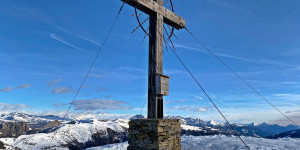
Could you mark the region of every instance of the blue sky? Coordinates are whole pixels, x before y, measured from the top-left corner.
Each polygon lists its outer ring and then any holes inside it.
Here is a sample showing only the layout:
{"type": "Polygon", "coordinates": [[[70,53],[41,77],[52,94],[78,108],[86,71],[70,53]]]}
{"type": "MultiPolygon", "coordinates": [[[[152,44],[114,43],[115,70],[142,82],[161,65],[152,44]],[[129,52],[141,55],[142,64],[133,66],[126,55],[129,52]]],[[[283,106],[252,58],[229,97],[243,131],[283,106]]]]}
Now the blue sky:
{"type": "MultiPolygon", "coordinates": [[[[70,1],[48,0],[42,1],[34,0],[20,1],[0,0],[0,106],[1,112],[17,111],[38,112],[44,112],[48,111],[59,112],[66,110],[106,35],[109,28],[122,3],[120,0],[106,1],[92,0],[87,2],[76,0],[70,1]]],[[[230,0],[226,1],[214,0],[192,0],[186,1],[174,0],[175,12],[186,19],[186,25],[196,36],[247,81],[284,112],[300,123],[300,49],[300,17],[300,2],[295,0],[286,1],[282,0],[254,0],[250,1],[230,0]]],[[[86,112],[98,114],[139,114],[147,94],[148,38],[143,42],[144,31],[139,30],[132,34],[130,33],[138,24],[135,17],[130,17],[135,11],[126,4],[115,27],[83,88],[75,102],[72,111],[79,113],[86,112]]],[[[226,116],[233,122],[274,122],[284,124],[288,123],[281,115],[248,88],[213,57],[206,52],[185,30],[175,31],[179,39],[172,38],[178,53],[226,116]]],[[[165,98],[165,114],[196,117],[206,120],[222,120],[219,115],[182,66],[172,52],[164,52],[164,73],[170,76],[170,95],[165,98]]],[[[142,114],[146,114],[145,108],[142,114]]]]}

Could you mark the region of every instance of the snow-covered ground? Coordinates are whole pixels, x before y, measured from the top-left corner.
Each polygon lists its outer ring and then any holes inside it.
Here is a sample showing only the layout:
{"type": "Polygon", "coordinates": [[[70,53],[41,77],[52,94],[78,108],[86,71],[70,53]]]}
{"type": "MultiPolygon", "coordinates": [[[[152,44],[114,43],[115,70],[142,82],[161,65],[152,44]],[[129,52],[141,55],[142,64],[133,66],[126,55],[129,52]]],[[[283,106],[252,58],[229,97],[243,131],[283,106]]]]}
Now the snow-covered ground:
{"type": "MultiPolygon", "coordinates": [[[[182,150],[241,150],[246,149],[245,147],[237,137],[233,136],[228,136],[219,135],[215,136],[183,136],[182,139],[182,150]]],[[[249,137],[242,137],[250,148],[252,150],[300,150],[300,139],[283,138],[274,140],[275,139],[269,139],[249,137]]],[[[98,147],[90,148],[86,150],[126,150],[128,145],[127,141],[124,143],[114,144],[98,147]]]]}
{"type": "Polygon", "coordinates": [[[23,149],[30,150],[37,149],[41,149],[45,148],[50,147],[53,149],[62,149],[64,148],[59,148],[63,145],[67,145],[68,143],[72,143],[73,141],[77,141],[80,143],[84,143],[93,139],[90,137],[95,133],[102,131],[107,133],[107,129],[109,128],[117,132],[124,132],[124,130],[121,126],[114,122],[110,121],[103,122],[95,119],[92,123],[81,123],[73,125],[71,124],[64,125],[55,132],[48,133],[41,133],[29,135],[23,135],[17,138],[0,138],[0,142],[1,140],[5,145],[6,146],[17,147],[23,149]]]}
{"type": "Polygon", "coordinates": [[[203,128],[194,126],[182,124],[181,127],[181,128],[185,130],[198,131],[203,130],[201,129],[203,128]]]}
{"type": "MultiPolygon", "coordinates": [[[[23,135],[17,138],[0,138],[0,141],[2,141],[8,149],[20,148],[26,150],[52,149],[59,150],[67,150],[67,148],[70,144],[78,146],[78,142],[82,144],[89,142],[94,142],[93,135],[101,136],[100,140],[110,137],[116,141],[103,142],[105,143],[109,143],[124,141],[127,131],[129,120],[119,118],[115,120],[96,119],[90,120],[79,120],[74,124],[69,124],[70,121],[66,121],[54,132],[50,132],[27,135],[23,135]],[[115,132],[111,132],[112,129],[115,132]],[[50,143],[53,138],[53,141],[50,143]]],[[[228,133],[226,128],[224,129],[225,124],[220,123],[213,121],[206,122],[199,119],[187,118],[178,117],[177,117],[181,122],[181,128],[186,131],[191,130],[191,133],[198,132],[209,132],[204,134],[205,135],[212,133],[217,136],[182,136],[182,149],[185,150],[217,150],[221,149],[232,150],[236,150],[245,149],[245,147],[237,137],[217,135],[217,134],[228,133]],[[220,132],[210,132],[218,130],[220,132]]],[[[242,137],[252,150],[300,150],[300,139],[283,138],[281,139],[268,139],[249,137],[242,137]]],[[[9,114],[0,114],[0,121],[25,121],[29,123],[41,122],[54,120],[61,118],[57,116],[37,116],[20,113],[11,113],[9,114]]],[[[128,144],[126,143],[115,144],[92,148],[87,150],[123,150],[127,149],[128,144]]],[[[259,130],[253,130],[252,127],[258,124],[248,125],[247,128],[242,125],[235,124],[236,127],[245,127],[240,129],[245,133],[249,132],[260,133],[259,130]]],[[[270,130],[267,131],[273,130],[276,126],[266,124],[262,124],[261,126],[270,130]]],[[[287,127],[282,127],[282,130],[293,130],[287,127]]]]}

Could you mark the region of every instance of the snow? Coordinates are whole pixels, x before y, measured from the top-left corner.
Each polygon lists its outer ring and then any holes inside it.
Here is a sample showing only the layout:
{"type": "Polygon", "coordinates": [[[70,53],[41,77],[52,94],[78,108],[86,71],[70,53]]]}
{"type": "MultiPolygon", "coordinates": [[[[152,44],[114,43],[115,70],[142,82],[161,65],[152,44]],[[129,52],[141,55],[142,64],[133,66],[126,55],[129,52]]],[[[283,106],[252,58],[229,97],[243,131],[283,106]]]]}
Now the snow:
{"type": "Polygon", "coordinates": [[[261,125],[258,123],[254,123],[254,127],[255,126],[261,125]]]}
{"type": "MultiPolygon", "coordinates": [[[[184,150],[192,150],[199,149],[200,145],[202,150],[217,150],[221,149],[232,150],[239,150],[246,149],[242,142],[236,137],[234,136],[230,136],[218,135],[216,136],[201,136],[197,137],[193,136],[183,136],[182,139],[182,146],[184,150]]],[[[300,148],[299,144],[300,140],[298,139],[292,139],[288,138],[280,139],[275,139],[277,140],[271,139],[258,138],[250,137],[242,137],[247,145],[249,146],[251,150],[275,150],[273,149],[280,150],[300,150],[300,148]]]]}
{"type": "Polygon", "coordinates": [[[119,125],[111,121],[103,121],[93,120],[93,123],[84,123],[70,124],[62,125],[56,132],[48,133],[41,133],[29,135],[23,135],[15,139],[13,138],[1,138],[0,141],[1,141],[6,144],[11,146],[26,149],[41,149],[49,147],[49,146],[54,149],[64,149],[62,148],[58,148],[62,145],[65,145],[74,141],[78,141],[80,143],[84,143],[91,140],[91,136],[99,131],[105,131],[107,134],[107,128],[109,128],[117,132],[124,132],[124,129],[119,125]],[[53,140],[50,146],[50,142],[53,138],[53,140]]]}
{"type": "MultiPolygon", "coordinates": [[[[0,138],[0,141],[2,141],[8,149],[22,148],[23,149],[37,149],[35,150],[44,149],[67,150],[67,148],[62,148],[62,145],[66,145],[76,141],[83,143],[91,140],[91,136],[97,132],[101,131],[107,134],[107,127],[117,132],[124,132],[124,128],[129,128],[128,119],[120,119],[120,118],[113,121],[102,120],[102,121],[95,119],[91,122],[82,122],[74,124],[62,124],[59,129],[51,133],[41,133],[29,135],[23,135],[17,138],[0,138]],[[52,139],[51,145],[49,145],[52,139]]],[[[182,150],[196,150],[201,148],[201,150],[217,150],[221,149],[232,150],[236,150],[245,149],[245,147],[237,137],[217,135],[215,136],[201,136],[197,137],[193,136],[182,136],[182,150]]],[[[249,137],[242,137],[252,150],[300,150],[300,139],[285,138],[279,139],[269,139],[249,137]]],[[[40,121],[49,121],[53,119],[45,117],[45,118],[19,113],[13,113],[5,115],[7,114],[0,115],[0,121],[27,121],[30,123],[40,121]]],[[[91,148],[86,150],[126,150],[129,143],[125,142],[125,143],[114,144],[91,148]]],[[[181,128],[186,130],[201,131],[203,128],[195,126],[188,125],[186,119],[180,118],[182,123],[181,128]]],[[[212,121],[202,123],[197,120],[193,120],[189,118],[194,124],[210,124],[212,127],[206,127],[212,130],[219,130],[213,128],[213,126],[223,126],[224,124],[212,121]]],[[[87,115],[82,118],[92,117],[87,115]]],[[[243,126],[242,124],[237,126],[243,126]]]]}
{"type": "Polygon", "coordinates": [[[201,131],[202,129],[202,128],[194,126],[186,125],[182,124],[181,127],[181,129],[195,131],[201,131]]]}
{"type": "MultiPolygon", "coordinates": [[[[182,150],[199,150],[197,149],[206,150],[241,150],[246,149],[245,147],[237,137],[233,136],[228,136],[218,135],[216,136],[183,136],[182,139],[182,150]]],[[[300,139],[283,138],[274,140],[275,139],[269,139],[249,137],[242,137],[248,145],[249,146],[251,150],[300,150],[300,139]]],[[[124,143],[114,144],[97,147],[86,149],[87,150],[126,150],[129,143],[125,142],[124,143]]]]}
{"type": "Polygon", "coordinates": [[[108,145],[97,147],[85,149],[88,150],[127,150],[128,144],[128,142],[123,142],[125,143],[111,144],[108,145]]]}
{"type": "Polygon", "coordinates": [[[130,120],[128,119],[118,119],[114,121],[116,123],[126,128],[129,128],[129,124],[128,124],[130,120]]]}
{"type": "Polygon", "coordinates": [[[48,121],[47,119],[41,118],[35,118],[38,116],[34,116],[23,113],[14,112],[14,113],[5,114],[1,114],[0,117],[0,121],[8,122],[15,121],[20,121],[31,122],[33,123],[39,121],[48,121]]]}
{"type": "Polygon", "coordinates": [[[212,120],[212,121],[207,122],[211,125],[215,126],[220,125],[224,125],[220,123],[212,120]]]}

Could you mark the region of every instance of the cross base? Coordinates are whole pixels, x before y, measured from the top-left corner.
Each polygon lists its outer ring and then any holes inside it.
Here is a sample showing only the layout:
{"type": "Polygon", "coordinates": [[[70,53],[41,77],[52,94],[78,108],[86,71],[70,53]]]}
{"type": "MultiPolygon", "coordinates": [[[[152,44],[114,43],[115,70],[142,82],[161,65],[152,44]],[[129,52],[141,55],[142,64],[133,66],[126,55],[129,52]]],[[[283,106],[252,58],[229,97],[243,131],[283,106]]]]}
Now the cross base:
{"type": "Polygon", "coordinates": [[[138,120],[133,120],[129,122],[129,145],[127,149],[128,150],[181,150],[181,127],[180,129],[181,124],[179,120],[177,119],[136,119],[138,120]]]}

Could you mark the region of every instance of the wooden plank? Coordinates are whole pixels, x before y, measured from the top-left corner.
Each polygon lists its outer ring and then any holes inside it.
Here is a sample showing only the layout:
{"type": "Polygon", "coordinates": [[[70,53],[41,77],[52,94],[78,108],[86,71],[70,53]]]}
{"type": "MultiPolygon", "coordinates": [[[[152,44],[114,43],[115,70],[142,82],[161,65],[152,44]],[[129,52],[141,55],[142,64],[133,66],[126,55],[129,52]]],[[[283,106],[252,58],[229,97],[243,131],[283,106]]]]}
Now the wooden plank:
{"type": "MultiPolygon", "coordinates": [[[[162,114],[162,107],[158,105],[158,101],[163,100],[163,95],[159,95],[156,90],[158,85],[159,86],[160,86],[157,82],[156,74],[162,74],[163,72],[163,39],[162,35],[163,31],[163,17],[160,13],[156,13],[151,15],[150,14],[150,19],[149,23],[150,25],[149,32],[151,36],[149,38],[149,55],[148,86],[148,118],[161,118],[160,114],[162,114]]],[[[155,0],[162,5],[163,1],[164,0],[155,0]]]]}
{"type": "Polygon", "coordinates": [[[180,29],[185,28],[185,20],[173,12],[163,6],[161,6],[158,2],[151,0],[120,0],[144,12],[150,15],[157,13],[161,14],[163,17],[164,23],[165,23],[177,29],[180,29]]]}
{"type": "Polygon", "coordinates": [[[156,78],[157,85],[160,85],[156,87],[157,89],[156,88],[157,94],[158,94],[166,96],[169,95],[169,76],[158,74],[156,76],[157,80],[156,78]]]}

